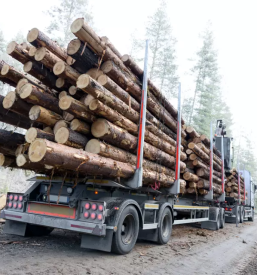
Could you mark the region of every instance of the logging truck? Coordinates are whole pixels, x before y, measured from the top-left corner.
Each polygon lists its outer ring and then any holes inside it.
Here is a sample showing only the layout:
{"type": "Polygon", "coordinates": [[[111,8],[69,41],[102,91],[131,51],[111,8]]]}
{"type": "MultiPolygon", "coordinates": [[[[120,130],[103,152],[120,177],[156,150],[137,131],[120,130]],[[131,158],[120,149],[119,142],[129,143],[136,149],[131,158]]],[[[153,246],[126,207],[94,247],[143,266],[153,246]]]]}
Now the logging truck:
{"type": "MultiPolygon", "coordinates": [[[[39,176],[31,179],[34,183],[25,193],[8,192],[6,208],[1,212],[1,217],[7,220],[4,229],[5,233],[25,236],[26,234],[37,235],[49,234],[55,228],[73,231],[81,233],[81,247],[123,254],[130,253],[138,239],[153,241],[165,245],[170,239],[173,225],[192,223],[200,223],[202,228],[217,230],[224,227],[225,217],[224,208],[220,206],[225,201],[224,182],[224,170],[220,173],[216,172],[215,178],[221,183],[222,189],[221,195],[214,194],[214,188],[221,190],[213,185],[213,140],[211,132],[210,145],[210,163],[208,187],[202,194],[191,194],[181,195],[181,189],[185,188],[185,181],[180,178],[181,130],[181,95],[179,86],[178,100],[176,145],[175,182],[166,187],[159,184],[158,179],[147,186],[143,186],[143,177],[145,173],[143,165],[144,140],[146,133],[147,75],[147,45],[146,52],[138,138],[136,170],[130,179],[119,178],[115,180],[105,177],[67,178],[39,176]],[[221,174],[221,178],[216,177],[221,174]]],[[[29,155],[31,161],[39,161],[43,158],[54,158],[57,162],[59,157],[53,155],[49,156],[51,141],[40,139],[31,145],[29,155]],[[37,155],[34,150],[35,146],[39,149],[37,155]]],[[[79,155],[73,155],[75,160],[80,161],[80,165],[86,163],[86,159],[79,155]]],[[[189,173],[189,177],[199,178],[189,173]]],[[[70,155],[74,149],[70,147],[70,155]]],[[[98,169],[94,165],[91,169],[98,169]]]]}

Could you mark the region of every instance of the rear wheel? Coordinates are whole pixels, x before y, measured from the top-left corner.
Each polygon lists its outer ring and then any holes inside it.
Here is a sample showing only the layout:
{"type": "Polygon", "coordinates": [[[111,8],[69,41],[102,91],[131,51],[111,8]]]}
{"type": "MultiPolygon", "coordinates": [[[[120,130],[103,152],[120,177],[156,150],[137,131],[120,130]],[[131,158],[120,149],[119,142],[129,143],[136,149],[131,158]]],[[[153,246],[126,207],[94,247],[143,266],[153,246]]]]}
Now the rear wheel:
{"type": "Polygon", "coordinates": [[[252,208],[252,217],[250,217],[249,216],[248,221],[254,221],[254,210],[252,208]]]}
{"type": "Polygon", "coordinates": [[[127,206],[123,211],[119,219],[118,223],[117,230],[114,234],[113,238],[112,249],[113,252],[119,254],[126,254],[130,252],[133,248],[137,240],[138,235],[139,231],[139,219],[137,211],[134,206],[127,206]]]}
{"type": "Polygon", "coordinates": [[[166,207],[163,212],[161,216],[160,222],[160,226],[158,230],[158,243],[160,244],[164,244],[168,243],[169,240],[172,232],[172,215],[170,209],[167,207],[166,207]]]}
{"type": "Polygon", "coordinates": [[[216,224],[216,230],[219,230],[220,226],[220,213],[218,213],[216,224]]]}
{"type": "Polygon", "coordinates": [[[29,224],[27,224],[26,233],[27,236],[45,236],[50,234],[54,229],[54,228],[47,227],[35,225],[29,224]]]}
{"type": "Polygon", "coordinates": [[[221,229],[224,228],[225,222],[225,212],[223,208],[221,208],[220,211],[220,227],[221,229]]]}
{"type": "Polygon", "coordinates": [[[245,208],[241,207],[240,216],[240,223],[243,223],[244,217],[244,209],[245,208]]]}

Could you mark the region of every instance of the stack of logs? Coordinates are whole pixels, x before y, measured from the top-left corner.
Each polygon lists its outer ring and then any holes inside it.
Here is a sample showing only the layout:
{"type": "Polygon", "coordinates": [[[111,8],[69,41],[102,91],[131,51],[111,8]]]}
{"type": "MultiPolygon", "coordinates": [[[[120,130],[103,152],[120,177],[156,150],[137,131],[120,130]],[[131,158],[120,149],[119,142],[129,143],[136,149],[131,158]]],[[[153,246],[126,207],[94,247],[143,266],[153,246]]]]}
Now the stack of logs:
{"type": "MultiPolygon", "coordinates": [[[[129,55],[121,55],[107,37],[100,37],[81,19],[76,19],[71,26],[71,30],[77,38],[71,41],[65,50],[36,28],[29,31],[26,42],[19,44],[12,42],[7,46],[7,53],[23,64],[24,72],[20,72],[3,61],[0,62],[0,80],[12,86],[13,90],[4,97],[0,97],[0,121],[28,130],[25,136],[3,130],[0,131],[0,165],[10,167],[33,170],[39,173],[54,175],[59,173],[78,177],[95,176],[114,179],[121,182],[133,176],[137,160],[136,155],[143,72],[129,55]]],[[[143,168],[143,184],[153,186],[171,187],[174,183],[176,158],[177,111],[152,82],[148,79],[148,93],[143,168]]],[[[200,136],[192,127],[186,127],[182,118],[181,163],[180,161],[181,177],[180,193],[206,195],[209,187],[209,152],[210,142],[204,135],[200,136]]],[[[214,191],[216,195],[221,193],[221,161],[219,152],[215,149],[214,162],[214,191]]]]}
{"type": "MultiPolygon", "coordinates": [[[[230,171],[230,172],[226,174],[226,182],[225,186],[226,196],[238,199],[238,173],[235,168],[230,171]]],[[[240,174],[240,188],[241,200],[244,200],[244,179],[240,174]]],[[[247,196],[247,191],[246,194],[247,196]]]]}

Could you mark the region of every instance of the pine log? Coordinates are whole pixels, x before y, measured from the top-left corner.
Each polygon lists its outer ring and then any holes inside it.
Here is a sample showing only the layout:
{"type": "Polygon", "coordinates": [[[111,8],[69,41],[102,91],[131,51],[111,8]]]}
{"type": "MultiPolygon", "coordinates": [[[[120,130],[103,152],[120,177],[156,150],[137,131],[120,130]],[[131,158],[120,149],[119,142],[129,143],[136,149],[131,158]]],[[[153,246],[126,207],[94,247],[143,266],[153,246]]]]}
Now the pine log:
{"type": "Polygon", "coordinates": [[[28,129],[27,133],[26,131],[25,139],[27,143],[31,143],[38,138],[45,139],[52,141],[55,141],[54,134],[46,132],[37,128],[31,127],[33,128],[28,129]]]}
{"type": "Polygon", "coordinates": [[[194,152],[190,149],[187,149],[186,152],[187,155],[189,155],[193,153],[194,152]]]}
{"type": "Polygon", "coordinates": [[[186,193],[189,194],[196,194],[196,190],[197,192],[196,188],[192,187],[190,187],[186,189],[186,193]]]}
{"type": "Polygon", "coordinates": [[[63,120],[59,120],[55,125],[53,129],[53,133],[56,134],[59,129],[65,127],[65,128],[69,128],[69,123],[67,121],[63,120]]]}
{"type": "MultiPolygon", "coordinates": [[[[110,122],[104,119],[99,119],[93,123],[91,128],[91,132],[94,137],[103,139],[109,143],[130,151],[135,152],[137,145],[137,138],[128,133],[122,129],[116,126],[110,122]]],[[[155,147],[145,142],[144,151],[144,155],[147,159],[157,161],[162,165],[166,166],[170,168],[175,168],[175,158],[166,153],[161,151],[155,147]]],[[[184,171],[185,167],[185,163],[181,162],[181,170],[184,171]]]]}
{"type": "Polygon", "coordinates": [[[15,158],[13,157],[3,155],[5,154],[0,153],[0,167],[11,167],[14,162],[15,164],[15,158]]]}
{"type": "MultiPolygon", "coordinates": [[[[197,146],[201,149],[208,155],[210,155],[210,150],[208,148],[207,149],[203,143],[198,143],[197,146]]],[[[215,154],[213,154],[213,159],[217,164],[221,166],[222,164],[222,160],[215,154]]]]}
{"type": "Polygon", "coordinates": [[[66,82],[63,78],[57,78],[56,82],[55,84],[57,88],[68,91],[70,86],[72,86],[66,82]]]}
{"type": "Polygon", "coordinates": [[[98,63],[98,57],[87,47],[85,43],[83,43],[78,39],[73,39],[68,45],[67,51],[68,55],[72,57],[75,61],[72,65],[78,72],[82,74],[87,72],[89,70],[94,67],[97,67],[98,63]]]}
{"type": "Polygon", "coordinates": [[[68,91],[71,96],[76,99],[79,100],[84,96],[85,96],[85,92],[84,92],[76,87],[77,86],[70,86],[68,91]]]}
{"type": "Polygon", "coordinates": [[[65,91],[61,91],[63,92],[60,92],[58,96],[59,100],[63,97],[68,95],[69,94],[65,91]]]}
{"type": "Polygon", "coordinates": [[[24,64],[32,59],[31,58],[28,54],[28,51],[23,49],[21,45],[18,44],[14,41],[13,41],[9,43],[7,47],[7,54],[8,54],[23,64],[24,64]]]}
{"type": "MultiPolygon", "coordinates": [[[[207,137],[206,135],[201,135],[200,137],[205,146],[207,146],[207,148],[210,148],[210,141],[207,137]]],[[[220,158],[221,158],[221,154],[214,146],[213,150],[216,155],[220,158]]]]}
{"type": "Polygon", "coordinates": [[[198,182],[199,178],[198,176],[189,172],[185,172],[183,175],[183,179],[187,180],[188,181],[198,182]]]}
{"type": "Polygon", "coordinates": [[[190,188],[192,188],[196,189],[197,187],[197,183],[193,182],[189,182],[188,184],[190,188]]]}
{"type": "Polygon", "coordinates": [[[17,94],[19,94],[21,89],[25,84],[30,83],[36,86],[41,89],[48,91],[49,91],[49,88],[41,82],[35,79],[31,80],[33,79],[27,78],[23,78],[19,80],[17,84],[16,89],[17,94]]]}
{"type": "Polygon", "coordinates": [[[12,148],[12,147],[16,149],[18,145],[23,144],[25,143],[25,139],[24,135],[10,131],[5,130],[1,129],[0,130],[0,146],[4,145],[4,147],[12,148]]]}
{"type": "Polygon", "coordinates": [[[32,105],[19,98],[15,92],[16,91],[10,91],[5,97],[3,101],[3,107],[8,110],[10,110],[16,113],[25,117],[28,117],[29,115],[30,110],[32,106],[32,105]]]}
{"type": "Polygon", "coordinates": [[[84,149],[88,141],[88,138],[85,136],[79,133],[65,127],[61,127],[63,128],[58,129],[55,135],[55,141],[60,144],[67,145],[67,146],[79,149],[84,149]]]}
{"type": "Polygon", "coordinates": [[[197,188],[200,189],[205,189],[209,190],[210,186],[209,181],[204,179],[199,179],[199,181],[197,183],[197,188]]]}
{"type": "Polygon", "coordinates": [[[68,56],[66,50],[62,49],[57,43],[53,41],[42,32],[36,28],[32,28],[34,29],[30,30],[27,36],[27,39],[29,43],[38,48],[39,47],[44,47],[48,49],[49,51],[53,53],[58,57],[64,61],[66,60],[68,56]]]}
{"type": "Polygon", "coordinates": [[[40,47],[42,48],[38,48],[35,54],[35,60],[40,62],[46,67],[51,70],[52,70],[54,66],[57,62],[61,61],[62,60],[44,47],[40,47]]]}
{"type": "Polygon", "coordinates": [[[72,130],[82,134],[87,135],[91,133],[91,129],[90,125],[83,121],[76,119],[75,119],[71,121],[70,126],[70,127],[72,130]]]}
{"type": "Polygon", "coordinates": [[[16,86],[20,79],[25,78],[29,78],[23,74],[22,73],[17,71],[16,69],[12,67],[7,64],[4,64],[2,68],[0,73],[2,77],[3,77],[10,80],[12,84],[13,82],[15,86],[16,86]]]}
{"type": "MultiPolygon", "coordinates": [[[[129,164],[124,163],[120,162],[107,158],[102,157],[98,155],[90,153],[63,145],[54,143],[46,140],[38,139],[32,143],[29,149],[29,158],[32,162],[50,165],[56,167],[60,167],[64,169],[81,172],[81,174],[88,175],[93,174],[111,177],[131,178],[134,174],[134,167],[129,164]]],[[[160,182],[166,184],[170,185],[174,183],[174,178],[168,176],[163,174],[157,174],[160,182]]],[[[144,170],[143,175],[143,180],[150,180],[154,181],[156,178],[156,172],[144,170]]]]}
{"type": "Polygon", "coordinates": [[[195,130],[192,126],[187,126],[186,129],[187,134],[191,137],[189,138],[199,138],[200,136],[195,130]]]}
{"type": "Polygon", "coordinates": [[[53,68],[53,71],[55,75],[64,79],[68,79],[66,80],[73,85],[77,83],[76,82],[78,78],[81,75],[77,71],[63,61],[57,61],[53,68]]]}
{"type": "MultiPolygon", "coordinates": [[[[201,177],[205,179],[208,179],[209,181],[209,175],[210,177],[209,171],[203,168],[201,168],[197,169],[197,173],[196,171],[197,176],[201,177]]],[[[219,184],[221,184],[222,180],[221,182],[221,178],[218,177],[213,174],[213,182],[215,182],[219,184]]]]}
{"type": "Polygon", "coordinates": [[[69,96],[65,96],[67,97],[62,97],[59,102],[59,106],[61,109],[66,111],[72,114],[76,117],[80,119],[84,120],[91,123],[95,121],[96,120],[96,116],[93,115],[90,111],[88,107],[87,107],[79,101],[76,100],[69,96]]]}
{"type": "Polygon", "coordinates": [[[20,98],[24,100],[31,104],[38,105],[47,108],[52,111],[56,113],[61,115],[62,111],[59,107],[59,103],[58,99],[43,90],[40,89],[33,85],[28,83],[23,86],[20,91],[20,98]]]}
{"type": "Polygon", "coordinates": [[[37,48],[33,46],[31,47],[30,48],[28,52],[28,54],[30,57],[34,57],[37,50],[37,48]]]}
{"type": "Polygon", "coordinates": [[[103,71],[102,71],[98,68],[92,68],[85,73],[90,76],[92,79],[97,80],[102,74],[103,76],[103,71]]]}
{"type": "Polygon", "coordinates": [[[189,169],[193,169],[196,167],[193,165],[193,161],[187,160],[186,163],[186,167],[189,169]]]}
{"type": "Polygon", "coordinates": [[[46,109],[41,106],[35,105],[30,109],[29,116],[32,121],[36,121],[44,124],[48,126],[53,127],[56,123],[58,121],[62,119],[62,118],[60,115],[53,112],[47,109],[46,109]]]}
{"type": "Polygon", "coordinates": [[[120,53],[111,42],[108,37],[104,36],[100,38],[102,39],[101,40],[115,53],[121,60],[122,56],[120,53]]]}

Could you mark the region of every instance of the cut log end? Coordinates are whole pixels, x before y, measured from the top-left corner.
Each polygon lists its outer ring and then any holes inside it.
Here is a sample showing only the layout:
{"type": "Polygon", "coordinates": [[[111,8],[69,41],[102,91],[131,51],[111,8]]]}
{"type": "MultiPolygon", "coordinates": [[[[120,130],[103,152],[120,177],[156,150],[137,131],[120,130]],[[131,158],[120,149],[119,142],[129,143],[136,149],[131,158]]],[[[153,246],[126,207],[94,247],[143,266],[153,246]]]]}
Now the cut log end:
{"type": "Polygon", "coordinates": [[[79,49],[81,45],[81,41],[79,39],[76,39],[72,40],[69,44],[67,50],[67,52],[69,55],[73,55],[78,52],[79,49]]]}
{"type": "Polygon", "coordinates": [[[72,23],[71,28],[71,32],[75,34],[76,33],[81,30],[81,29],[83,26],[84,22],[84,18],[79,18],[77,19],[72,23]]]}
{"type": "Polygon", "coordinates": [[[27,163],[27,159],[25,155],[21,154],[19,154],[16,158],[16,163],[18,167],[22,167],[23,166],[27,163]]]}
{"type": "Polygon", "coordinates": [[[37,48],[32,46],[32,48],[31,46],[28,52],[28,54],[30,57],[34,57],[36,53],[37,49],[37,48]]]}
{"type": "Polygon", "coordinates": [[[65,80],[63,78],[59,78],[56,80],[56,84],[55,84],[57,88],[60,88],[64,87],[65,83],[65,80]]]}
{"type": "Polygon", "coordinates": [[[90,110],[94,111],[95,110],[98,108],[99,103],[98,99],[94,99],[93,101],[92,99],[89,105],[90,110]]]}
{"type": "Polygon", "coordinates": [[[100,141],[96,139],[91,139],[87,144],[85,148],[85,151],[96,154],[99,154],[101,150],[100,149],[100,141]]]}
{"type": "Polygon", "coordinates": [[[65,111],[63,113],[63,119],[69,122],[73,120],[74,119],[74,115],[71,114],[65,111]]]}
{"type": "Polygon", "coordinates": [[[56,133],[55,134],[55,141],[60,144],[65,144],[69,139],[69,130],[65,127],[61,127],[63,128],[58,129],[56,133]]]}
{"type": "Polygon", "coordinates": [[[63,61],[59,61],[54,65],[53,70],[54,74],[57,75],[57,76],[62,74],[65,70],[65,62],[63,61]]]}
{"type": "Polygon", "coordinates": [[[8,64],[4,64],[1,70],[1,74],[2,76],[7,75],[8,71],[9,73],[10,67],[8,64]]]}
{"type": "Polygon", "coordinates": [[[77,84],[76,82],[78,88],[82,88],[81,89],[85,88],[89,85],[90,79],[89,75],[85,74],[82,75],[81,74],[77,80],[77,84]]]}
{"type": "Polygon", "coordinates": [[[3,107],[6,109],[10,109],[13,105],[16,100],[16,95],[15,91],[12,91],[8,93],[5,97],[3,101],[3,107]]]}
{"type": "Polygon", "coordinates": [[[31,61],[28,61],[28,62],[24,64],[23,68],[24,72],[28,73],[29,72],[31,71],[33,64],[31,61]]]}
{"type": "Polygon", "coordinates": [[[21,78],[17,84],[16,89],[16,90],[19,95],[19,91],[20,92],[22,87],[29,82],[28,81],[26,78],[22,78],[22,80],[21,78]]]}
{"type": "Polygon", "coordinates": [[[67,128],[68,128],[68,124],[65,120],[62,120],[58,121],[55,125],[53,129],[54,134],[56,134],[59,129],[64,127],[67,128]]]}
{"type": "Polygon", "coordinates": [[[70,108],[71,105],[73,100],[72,97],[69,96],[65,96],[61,98],[59,102],[59,106],[62,110],[66,110],[70,108]]]}
{"type": "Polygon", "coordinates": [[[26,142],[31,143],[37,138],[37,132],[36,128],[32,127],[33,128],[28,129],[26,133],[25,138],[26,142]]]}
{"type": "Polygon", "coordinates": [[[30,43],[34,42],[38,37],[39,33],[39,30],[36,28],[32,28],[34,29],[30,30],[27,36],[27,41],[30,43]]]}
{"type": "Polygon", "coordinates": [[[47,51],[45,47],[40,47],[42,48],[37,49],[35,55],[35,60],[38,61],[42,61],[45,56],[47,51]]]}
{"type": "Polygon", "coordinates": [[[3,166],[5,162],[5,158],[4,154],[0,153],[0,166],[3,166]]]}
{"type": "Polygon", "coordinates": [[[86,74],[90,76],[92,78],[96,80],[102,75],[103,75],[103,71],[96,68],[91,68],[86,74]]]}
{"type": "Polygon", "coordinates": [[[71,86],[69,89],[69,94],[71,95],[75,95],[76,94],[78,89],[77,88],[76,86],[71,86]]]}
{"type": "Polygon", "coordinates": [[[129,60],[130,56],[128,54],[124,54],[126,55],[123,55],[121,59],[123,62],[127,62],[129,60]]]}
{"type": "Polygon", "coordinates": [[[30,145],[29,150],[29,158],[31,162],[37,162],[41,161],[44,157],[46,152],[47,152],[47,146],[45,140],[41,139],[37,139],[30,145]]]}
{"type": "Polygon", "coordinates": [[[9,43],[7,47],[7,51],[6,49],[7,54],[10,54],[8,55],[12,54],[12,53],[15,49],[17,45],[18,44],[14,41],[13,41],[9,43]]]}
{"type": "Polygon", "coordinates": [[[108,73],[113,69],[113,65],[112,61],[107,61],[101,66],[101,70],[104,72],[102,73],[108,73]]]}
{"type": "Polygon", "coordinates": [[[102,86],[106,85],[108,81],[108,79],[107,75],[103,74],[99,76],[97,80],[102,86]]]}
{"type": "Polygon", "coordinates": [[[63,92],[60,92],[58,97],[59,97],[60,100],[61,98],[66,96],[69,94],[65,91],[61,91],[63,92]]]}
{"type": "Polygon", "coordinates": [[[104,119],[99,119],[93,123],[91,128],[91,132],[94,137],[99,138],[103,136],[108,133],[109,129],[107,121],[104,119]]]}
{"type": "Polygon", "coordinates": [[[29,118],[33,121],[38,119],[40,115],[41,111],[41,110],[40,106],[37,105],[33,106],[30,110],[29,114],[29,118]]]}
{"type": "Polygon", "coordinates": [[[21,89],[19,94],[22,99],[26,99],[27,98],[31,95],[33,88],[33,86],[29,83],[28,83],[24,85],[21,89]]]}

